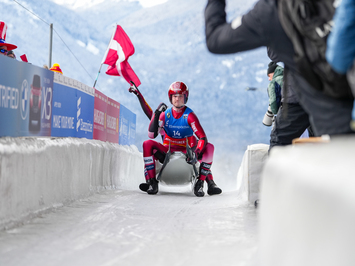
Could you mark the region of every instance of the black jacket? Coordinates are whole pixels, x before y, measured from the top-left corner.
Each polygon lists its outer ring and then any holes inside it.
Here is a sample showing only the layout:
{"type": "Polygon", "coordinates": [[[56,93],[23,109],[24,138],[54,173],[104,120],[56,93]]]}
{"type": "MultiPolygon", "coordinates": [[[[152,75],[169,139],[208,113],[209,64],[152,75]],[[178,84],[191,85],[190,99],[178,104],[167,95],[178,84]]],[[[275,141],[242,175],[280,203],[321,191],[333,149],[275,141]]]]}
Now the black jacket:
{"type": "Polygon", "coordinates": [[[277,0],[262,0],[258,1],[252,10],[242,16],[240,26],[234,29],[232,27],[232,23],[226,23],[225,0],[209,0],[205,10],[206,42],[210,52],[218,54],[226,54],[244,51],[264,46],[270,47],[278,56],[278,61],[284,62],[291,70],[296,70],[295,64],[293,58],[294,52],[292,43],[284,31],[281,25],[278,17],[277,0]]]}

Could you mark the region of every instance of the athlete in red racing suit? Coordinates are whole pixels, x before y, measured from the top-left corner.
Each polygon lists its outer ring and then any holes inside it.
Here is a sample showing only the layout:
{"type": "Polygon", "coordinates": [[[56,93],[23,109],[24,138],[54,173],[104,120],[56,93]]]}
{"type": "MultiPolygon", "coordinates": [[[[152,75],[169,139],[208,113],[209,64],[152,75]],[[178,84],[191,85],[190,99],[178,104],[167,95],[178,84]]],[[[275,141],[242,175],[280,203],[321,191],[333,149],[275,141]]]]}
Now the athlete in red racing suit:
{"type": "MultiPolygon", "coordinates": [[[[188,98],[188,87],[182,82],[175,82],[170,85],[168,94],[169,99],[173,106],[167,110],[165,104],[161,103],[151,118],[148,135],[152,139],[154,139],[159,133],[163,135],[163,144],[150,140],[144,141],[143,146],[143,152],[145,167],[145,173],[146,183],[141,184],[140,188],[150,194],[156,194],[158,191],[158,182],[155,177],[155,160],[163,161],[168,150],[170,141],[170,149],[172,152],[177,151],[186,152],[186,138],[187,136],[189,145],[194,151],[197,159],[200,163],[199,175],[194,187],[194,194],[199,197],[204,196],[203,186],[205,179],[208,185],[207,193],[210,195],[219,194],[223,191],[215,184],[210,168],[212,164],[213,158],[214,146],[210,143],[208,143],[206,135],[197,117],[193,111],[185,105],[188,98]],[[194,134],[198,137],[198,143],[194,135],[194,134]]],[[[189,163],[196,163],[196,161],[188,162],[189,163]]]]}

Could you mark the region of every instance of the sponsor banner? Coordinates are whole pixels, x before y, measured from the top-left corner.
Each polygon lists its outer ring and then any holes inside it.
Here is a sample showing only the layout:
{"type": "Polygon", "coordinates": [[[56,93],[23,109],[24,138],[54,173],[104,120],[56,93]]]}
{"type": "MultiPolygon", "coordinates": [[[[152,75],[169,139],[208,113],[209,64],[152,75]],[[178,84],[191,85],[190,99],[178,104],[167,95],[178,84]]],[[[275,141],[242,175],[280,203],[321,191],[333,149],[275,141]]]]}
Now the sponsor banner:
{"type": "Polygon", "coordinates": [[[52,127],[52,131],[51,135],[55,137],[76,137],[75,123],[76,125],[76,91],[74,88],[62,85],[63,84],[54,83],[53,92],[53,106],[52,127]]]}
{"type": "Polygon", "coordinates": [[[130,132],[129,137],[129,141],[130,145],[135,145],[136,128],[136,114],[134,114],[134,113],[130,111],[130,115],[129,132],[130,132]]]}
{"type": "Polygon", "coordinates": [[[135,137],[136,119],[136,115],[124,106],[121,103],[120,108],[120,113],[119,140],[119,144],[124,145],[134,145],[135,143],[135,137]]]}
{"type": "Polygon", "coordinates": [[[10,136],[14,137],[21,136],[51,136],[51,131],[52,106],[53,92],[53,72],[30,64],[11,59],[5,56],[1,56],[0,63],[0,136],[10,136]]]}
{"type": "Polygon", "coordinates": [[[112,99],[108,97],[106,116],[106,140],[113,143],[118,143],[119,139],[119,122],[120,108],[120,104],[112,99]]]}
{"type": "Polygon", "coordinates": [[[93,132],[93,139],[101,140],[102,141],[106,141],[106,114],[108,97],[96,89],[95,92],[94,107],[94,111],[93,132]]]}
{"type": "Polygon", "coordinates": [[[52,123],[52,136],[61,137],[75,137],[91,139],[93,138],[94,96],[93,90],[87,89],[87,86],[75,80],[56,73],[54,74],[53,110],[52,123]]]}
{"type": "Polygon", "coordinates": [[[5,56],[0,56],[0,137],[7,136],[15,137],[26,136],[81,137],[129,145],[135,144],[136,115],[126,108],[122,112],[120,104],[97,90],[75,80],[48,70],[28,63],[17,61],[5,56]]]}
{"type": "Polygon", "coordinates": [[[81,88],[76,88],[76,122],[75,127],[76,133],[76,137],[82,138],[93,139],[94,125],[94,104],[95,100],[94,93],[94,89],[81,83],[81,88]]]}

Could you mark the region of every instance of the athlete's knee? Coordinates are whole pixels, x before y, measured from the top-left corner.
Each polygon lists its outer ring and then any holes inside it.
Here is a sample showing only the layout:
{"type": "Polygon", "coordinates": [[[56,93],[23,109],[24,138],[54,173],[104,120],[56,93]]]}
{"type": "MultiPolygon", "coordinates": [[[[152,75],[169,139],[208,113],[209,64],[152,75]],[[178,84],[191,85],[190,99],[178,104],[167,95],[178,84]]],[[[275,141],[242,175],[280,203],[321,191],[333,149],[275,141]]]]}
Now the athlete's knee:
{"type": "Polygon", "coordinates": [[[214,145],[212,143],[208,143],[206,146],[206,150],[208,150],[208,152],[213,153],[214,151],[214,145]]]}
{"type": "Polygon", "coordinates": [[[153,153],[154,142],[156,141],[153,140],[147,140],[143,142],[143,155],[145,156],[152,155],[153,153]]]}

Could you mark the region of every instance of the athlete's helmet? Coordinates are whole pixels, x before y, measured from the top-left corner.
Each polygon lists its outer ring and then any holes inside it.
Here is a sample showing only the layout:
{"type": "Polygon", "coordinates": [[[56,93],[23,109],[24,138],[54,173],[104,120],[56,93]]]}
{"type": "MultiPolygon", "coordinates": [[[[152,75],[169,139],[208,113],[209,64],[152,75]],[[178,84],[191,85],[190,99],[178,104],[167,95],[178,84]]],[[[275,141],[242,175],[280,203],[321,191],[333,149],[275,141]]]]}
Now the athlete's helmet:
{"type": "Polygon", "coordinates": [[[176,81],[171,84],[169,88],[168,94],[170,102],[172,103],[172,95],[177,94],[183,94],[184,96],[184,102],[186,105],[188,98],[189,94],[189,90],[186,84],[182,82],[178,81],[176,81]]]}

